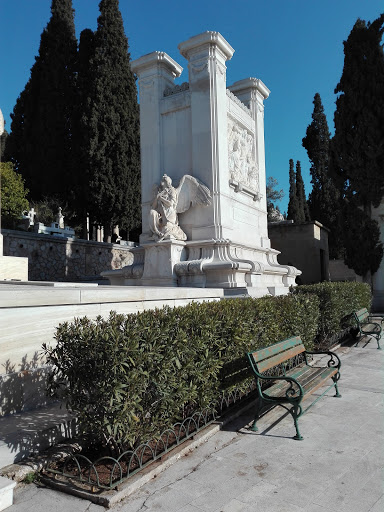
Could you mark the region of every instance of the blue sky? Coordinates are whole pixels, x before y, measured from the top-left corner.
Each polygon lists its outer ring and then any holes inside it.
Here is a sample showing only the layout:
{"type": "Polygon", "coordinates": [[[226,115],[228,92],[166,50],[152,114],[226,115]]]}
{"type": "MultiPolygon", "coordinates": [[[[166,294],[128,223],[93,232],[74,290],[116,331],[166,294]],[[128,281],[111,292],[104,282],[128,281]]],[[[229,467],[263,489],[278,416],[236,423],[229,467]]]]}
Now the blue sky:
{"type": "MultiPolygon", "coordinates": [[[[190,2],[171,0],[119,0],[132,60],[155,50],[165,51],[185,69],[178,82],[188,81],[186,65],[177,48],[179,43],[206,30],[219,31],[236,51],[227,65],[227,85],[249,76],[260,78],[272,92],[265,104],[266,175],[275,177],[286,195],[279,205],[282,212],[287,209],[289,184],[288,179],[289,159],[300,160],[307,194],[311,191],[308,157],[301,144],[313,110],[313,97],[317,91],[321,95],[331,132],[333,132],[333,115],[335,107],[334,90],[341,76],[343,65],[343,44],[358,17],[371,22],[384,12],[384,0],[231,0],[195,0],[190,2]]],[[[1,67],[0,72],[0,107],[6,121],[6,128],[10,130],[10,114],[30,75],[30,69],[38,52],[41,32],[49,21],[51,0],[0,0],[1,67]]],[[[73,0],[77,36],[85,28],[97,29],[98,0],[73,0]]]]}

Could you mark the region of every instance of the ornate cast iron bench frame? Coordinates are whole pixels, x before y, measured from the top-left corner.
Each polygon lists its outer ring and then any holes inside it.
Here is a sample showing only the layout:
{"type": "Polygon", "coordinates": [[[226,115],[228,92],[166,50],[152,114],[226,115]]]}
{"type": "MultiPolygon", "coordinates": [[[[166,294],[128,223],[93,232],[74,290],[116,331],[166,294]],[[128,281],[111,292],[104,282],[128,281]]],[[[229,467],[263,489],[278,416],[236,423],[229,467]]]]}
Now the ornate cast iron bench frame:
{"type": "Polygon", "coordinates": [[[353,312],[354,317],[356,321],[360,336],[365,335],[375,337],[377,342],[378,347],[376,348],[381,349],[380,345],[380,341],[384,319],[381,315],[371,315],[365,307],[361,309],[353,312]],[[380,321],[377,322],[373,322],[372,319],[376,319],[380,321]]]}
{"type": "Polygon", "coordinates": [[[275,405],[279,405],[286,409],[292,416],[296,430],[295,440],[302,440],[298,425],[298,419],[333,387],[336,391],[335,397],[341,397],[337,384],[340,377],[340,369],[341,363],[339,357],[332,351],[320,352],[311,352],[306,350],[299,336],[295,336],[263,349],[249,352],[247,355],[256,378],[258,397],[256,408],[256,414],[251,428],[254,432],[258,430],[256,423],[265,409],[275,405]],[[324,384],[330,378],[333,383],[304,410],[300,403],[324,384]],[[326,366],[317,366],[310,364],[309,357],[317,354],[330,356],[326,366]],[[292,359],[299,357],[303,360],[299,365],[292,367],[292,359]]]}

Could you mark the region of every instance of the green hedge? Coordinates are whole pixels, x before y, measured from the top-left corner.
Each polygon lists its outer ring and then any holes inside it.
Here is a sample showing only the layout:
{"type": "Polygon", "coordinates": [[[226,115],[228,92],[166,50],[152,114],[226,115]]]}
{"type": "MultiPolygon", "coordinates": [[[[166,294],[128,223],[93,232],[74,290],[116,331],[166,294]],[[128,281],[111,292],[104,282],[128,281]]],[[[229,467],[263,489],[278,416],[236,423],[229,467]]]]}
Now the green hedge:
{"type": "Polygon", "coordinates": [[[372,298],[371,294],[371,290],[368,284],[355,282],[324,282],[316,284],[299,286],[293,289],[293,293],[297,296],[304,295],[315,295],[319,298],[320,318],[315,343],[318,344],[326,344],[341,332],[340,331],[348,325],[349,321],[349,317],[353,311],[365,307],[370,311],[372,298]]]}
{"type": "Polygon", "coordinates": [[[60,325],[56,334],[56,347],[44,347],[48,362],[53,368],[48,384],[48,391],[53,396],[60,397],[78,418],[81,433],[98,444],[113,447],[117,451],[130,448],[159,434],[167,427],[182,419],[192,411],[212,406],[223,395],[236,388],[245,389],[252,379],[248,369],[244,371],[245,353],[254,348],[260,348],[294,335],[300,335],[308,349],[312,349],[319,320],[319,301],[315,295],[297,294],[288,296],[223,300],[219,302],[192,303],[184,307],[168,308],[127,315],[110,314],[108,319],[99,318],[95,321],[84,318],[60,325]]]}

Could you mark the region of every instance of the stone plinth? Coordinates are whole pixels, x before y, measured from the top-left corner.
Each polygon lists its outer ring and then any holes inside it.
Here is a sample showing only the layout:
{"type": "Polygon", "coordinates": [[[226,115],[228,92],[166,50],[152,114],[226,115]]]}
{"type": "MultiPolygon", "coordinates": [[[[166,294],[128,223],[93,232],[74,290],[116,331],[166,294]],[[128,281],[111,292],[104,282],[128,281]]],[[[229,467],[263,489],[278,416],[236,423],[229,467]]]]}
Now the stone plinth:
{"type": "MultiPolygon", "coordinates": [[[[204,287],[246,288],[251,295],[287,293],[300,271],[291,266],[277,263],[278,252],[271,249],[267,227],[264,133],[264,101],[271,93],[259,78],[246,78],[226,87],[226,62],[232,58],[234,50],[220,33],[207,31],[180,44],[179,51],[188,61],[189,80],[180,85],[174,85],[174,79],[181,74],[182,68],[164,52],[154,52],[131,62],[132,69],[138,76],[140,99],[141,159],[142,189],[142,232],[140,240],[142,250],[133,266],[142,265],[143,272],[136,284],[149,284],[204,287]],[[165,180],[164,173],[170,177],[177,197],[181,197],[181,187],[186,177],[194,179],[209,191],[209,201],[195,202],[192,198],[188,208],[179,208],[177,221],[186,238],[182,243],[183,249],[171,250],[178,240],[166,240],[166,236],[161,237],[151,223],[154,211],[165,214],[160,203],[153,200],[165,189],[158,185],[165,180]]],[[[114,284],[132,284],[130,268],[126,267],[121,271],[102,273],[114,284]]],[[[177,231],[171,225],[173,237],[177,239],[177,231]]]]}
{"type": "Polygon", "coordinates": [[[9,507],[13,505],[13,490],[17,483],[4,477],[0,476],[0,511],[4,510],[9,507]]]}
{"type": "Polygon", "coordinates": [[[0,280],[15,280],[28,281],[28,258],[24,258],[7,256],[0,256],[0,280]]]}

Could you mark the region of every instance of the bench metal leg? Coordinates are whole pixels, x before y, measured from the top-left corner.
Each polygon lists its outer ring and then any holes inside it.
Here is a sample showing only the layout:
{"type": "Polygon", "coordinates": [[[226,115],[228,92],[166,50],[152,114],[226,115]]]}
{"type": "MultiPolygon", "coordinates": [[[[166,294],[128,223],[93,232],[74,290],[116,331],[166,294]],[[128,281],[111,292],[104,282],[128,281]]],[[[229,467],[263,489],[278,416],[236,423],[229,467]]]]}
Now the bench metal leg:
{"type": "Polygon", "coordinates": [[[253,422],[251,428],[252,431],[256,432],[258,431],[257,422],[257,420],[260,418],[256,418],[253,422]]]}
{"type": "Polygon", "coordinates": [[[256,405],[256,411],[255,418],[252,424],[251,429],[252,431],[256,432],[258,431],[257,422],[259,419],[261,415],[262,414],[260,414],[263,408],[263,402],[260,396],[257,398],[256,405]]]}
{"type": "Polygon", "coordinates": [[[336,395],[335,393],[334,397],[342,397],[342,396],[339,392],[337,382],[339,378],[339,376],[334,376],[336,377],[332,377],[333,382],[334,380],[334,386],[336,391],[336,395]]]}
{"type": "Polygon", "coordinates": [[[305,439],[301,436],[298,425],[298,419],[301,415],[302,414],[302,410],[300,406],[294,406],[290,411],[292,415],[293,418],[296,431],[296,435],[293,438],[293,439],[298,440],[302,440],[305,439]]]}

